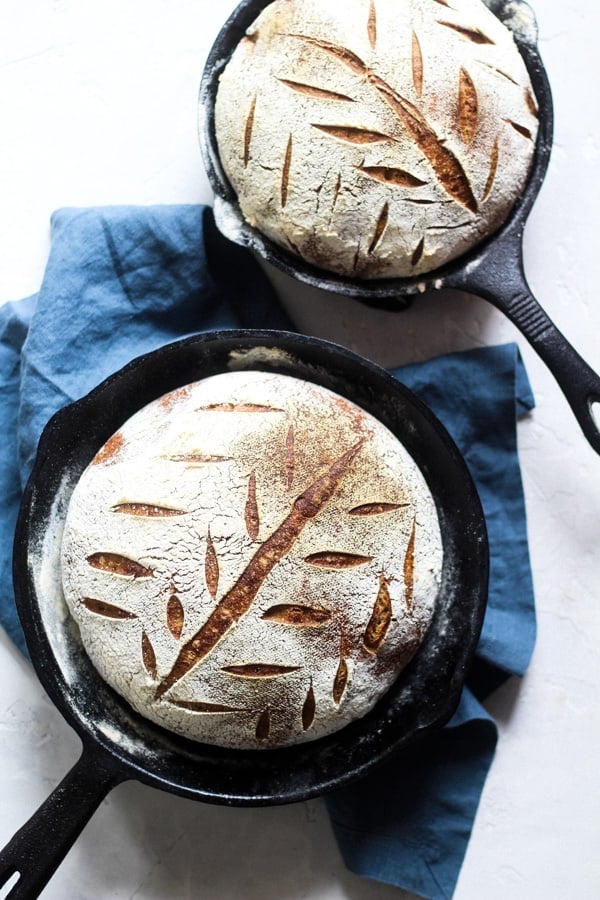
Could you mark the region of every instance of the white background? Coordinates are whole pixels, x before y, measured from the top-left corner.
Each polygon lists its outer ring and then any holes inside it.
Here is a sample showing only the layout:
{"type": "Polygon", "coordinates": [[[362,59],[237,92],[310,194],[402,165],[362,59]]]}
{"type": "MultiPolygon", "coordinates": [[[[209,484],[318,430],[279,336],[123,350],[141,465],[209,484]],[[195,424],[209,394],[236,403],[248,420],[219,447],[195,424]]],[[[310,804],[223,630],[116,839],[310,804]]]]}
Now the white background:
{"type": "MultiPolygon", "coordinates": [[[[540,631],[530,672],[521,683],[511,682],[488,703],[500,726],[500,741],[455,895],[456,900],[584,900],[600,897],[600,565],[599,554],[600,460],[586,444],[553,378],[505,318],[485,302],[464,296],[424,296],[403,316],[371,311],[351,301],[298,289],[280,276],[275,280],[300,329],[336,340],[386,365],[419,360],[443,352],[518,339],[536,395],[538,409],[518,428],[540,631]]],[[[196,141],[196,95],[204,59],[219,27],[234,6],[231,0],[0,0],[0,303],[37,291],[49,248],[49,216],[56,206],[211,201],[196,141]]],[[[130,782],[116,789],[96,815],[43,895],[54,900],[82,898],[218,898],[391,900],[403,896],[399,890],[360,879],[344,871],[321,801],[267,810],[228,810],[185,801],[130,782]]],[[[600,203],[600,55],[595,37],[600,29],[600,6],[590,0],[536,0],[540,46],[554,91],[556,130],[550,170],[526,230],[526,268],[533,289],[559,327],[596,370],[600,370],[600,251],[597,220],[600,203]]],[[[78,741],[48,701],[28,665],[0,633],[0,846],[5,843],[61,778],[78,755],[78,741]]]]}

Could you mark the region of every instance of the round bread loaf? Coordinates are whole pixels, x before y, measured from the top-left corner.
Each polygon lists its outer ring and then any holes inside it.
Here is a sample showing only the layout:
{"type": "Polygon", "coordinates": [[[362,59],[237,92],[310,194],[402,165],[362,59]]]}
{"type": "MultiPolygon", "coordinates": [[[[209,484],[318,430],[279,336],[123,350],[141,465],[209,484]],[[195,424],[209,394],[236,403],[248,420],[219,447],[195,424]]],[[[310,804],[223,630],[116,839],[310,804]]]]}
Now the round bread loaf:
{"type": "Polygon", "coordinates": [[[220,77],[215,110],[216,133],[220,158],[246,220],[270,239],[317,267],[360,279],[406,277],[428,272],[449,262],[495,231],[505,220],[524,187],[531,166],[537,132],[537,105],[528,73],[510,32],[479,0],[346,0],[277,0],[266,7],[242,39],[220,77]]]}
{"type": "Polygon", "coordinates": [[[435,505],[420,470],[394,435],[364,410],[328,390],[287,376],[251,371],[216,375],[168,394],[137,412],[100,450],[80,478],[71,497],[62,543],[63,591],[90,658],[104,679],[142,715],[190,739],[237,748],[273,747],[321,737],[364,715],[387,689],[415,653],[430,624],[440,580],[442,547],[435,505]]]}

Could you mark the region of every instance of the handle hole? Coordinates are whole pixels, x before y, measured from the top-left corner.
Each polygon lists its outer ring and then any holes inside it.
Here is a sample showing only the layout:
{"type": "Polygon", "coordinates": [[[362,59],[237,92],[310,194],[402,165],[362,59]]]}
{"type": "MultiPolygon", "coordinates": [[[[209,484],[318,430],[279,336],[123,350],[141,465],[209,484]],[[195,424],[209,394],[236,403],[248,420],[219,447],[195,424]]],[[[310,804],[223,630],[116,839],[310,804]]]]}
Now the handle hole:
{"type": "Polygon", "coordinates": [[[17,871],[12,873],[11,877],[4,884],[0,886],[0,900],[7,900],[12,892],[13,888],[17,885],[21,877],[21,873],[17,871]]]}
{"type": "Polygon", "coordinates": [[[597,430],[600,432],[600,400],[590,402],[589,409],[591,417],[597,430]]]}

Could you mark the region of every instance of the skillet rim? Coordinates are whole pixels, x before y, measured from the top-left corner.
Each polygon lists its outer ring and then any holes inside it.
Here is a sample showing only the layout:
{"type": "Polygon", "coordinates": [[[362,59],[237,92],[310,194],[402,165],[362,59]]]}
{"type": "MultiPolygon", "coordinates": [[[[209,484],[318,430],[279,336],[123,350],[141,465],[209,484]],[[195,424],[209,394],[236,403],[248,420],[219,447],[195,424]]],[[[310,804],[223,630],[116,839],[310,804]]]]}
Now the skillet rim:
{"type": "MultiPolygon", "coordinates": [[[[489,558],[485,521],[477,492],[461,454],[443,426],[419,398],[386,371],[345,348],[323,340],[287,332],[258,330],[227,330],[190,336],[163,346],[134,359],[79,400],[58,411],[48,423],[40,439],[36,459],[23,496],[15,536],[13,567],[17,605],[31,657],[39,679],[58,709],[90,750],[95,743],[110,757],[123,776],[188,797],[230,805],[254,806],[297,801],[323,794],[358,777],[399,749],[447,722],[458,705],[466,671],[475,652],[485,612],[489,558]],[[64,451],[78,421],[89,422],[89,409],[103,403],[115,388],[127,391],[132,412],[121,408],[103,424],[105,437],[95,435],[87,452],[87,462],[116,428],[115,415],[121,423],[150,399],[140,402],[131,385],[150,371],[162,386],[157,396],[198,377],[188,373],[189,360],[180,360],[189,351],[195,365],[202,363],[201,349],[211,346],[221,355],[263,347],[290,348],[295,368],[304,366],[304,373],[282,371],[303,378],[309,369],[315,380],[331,388],[331,379],[346,377],[344,368],[357,369],[379,387],[385,383],[402,408],[408,404],[416,413],[417,423],[438,441],[444,464],[460,475],[469,508],[465,518],[471,530],[468,545],[478,580],[471,590],[471,620],[465,628],[466,643],[456,649],[451,676],[440,686],[430,672],[432,709],[411,711],[410,730],[398,733],[398,711],[395,707],[408,683],[409,694],[412,674],[430,639],[430,635],[395,684],[367,716],[322,739],[273,750],[240,751],[202,745],[170,733],[134,713],[99,676],[80,647],[77,665],[84,659],[86,679],[92,674],[95,690],[93,698],[68,684],[47,633],[29,562],[36,539],[35,522],[30,522],[43,501],[38,485],[56,462],[56,450],[64,451]],[[150,741],[177,757],[175,767],[163,765],[152,771],[138,756],[109,738],[96,717],[92,722],[85,704],[101,706],[100,695],[114,718],[114,709],[136,730],[143,733],[142,743],[147,751],[150,741]],[[210,761],[209,775],[229,767],[218,790],[205,788],[202,772],[198,784],[181,775],[193,757],[192,769],[210,761]],[[268,771],[276,763],[284,773],[269,786],[246,769],[268,771]],[[290,785],[289,772],[300,758],[304,778],[290,785]],[[234,786],[241,767],[245,772],[244,789],[234,786]],[[169,382],[166,388],[163,383],[165,361],[169,382]],[[332,359],[341,367],[342,376],[333,366],[332,359]]],[[[442,513],[435,493],[443,539],[445,567],[448,549],[447,512],[442,513]]],[[[282,372],[280,361],[276,365],[252,362],[248,367],[282,372]]],[[[434,477],[427,459],[425,472],[421,460],[415,459],[428,482],[434,477]]],[[[64,477],[68,461],[60,461],[55,468],[64,477]]],[[[357,403],[355,391],[343,392],[336,389],[357,403]]]]}

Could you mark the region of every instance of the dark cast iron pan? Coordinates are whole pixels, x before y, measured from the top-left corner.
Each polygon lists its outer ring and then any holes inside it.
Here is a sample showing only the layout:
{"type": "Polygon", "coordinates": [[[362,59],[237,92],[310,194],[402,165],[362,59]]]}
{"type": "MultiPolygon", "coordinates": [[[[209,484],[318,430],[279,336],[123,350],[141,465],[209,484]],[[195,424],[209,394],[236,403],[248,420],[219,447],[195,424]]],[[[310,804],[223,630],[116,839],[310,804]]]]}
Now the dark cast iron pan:
{"type": "Polygon", "coordinates": [[[18,519],[14,551],[14,582],[18,608],[34,667],[53,702],[84,743],[81,758],[49,798],[0,853],[0,888],[21,873],[8,895],[12,899],[37,897],[102,799],[117,784],[130,778],[188,798],[229,805],[255,806],[304,800],[348,783],[397,750],[445,723],[456,708],[467,669],[479,637],[487,597],[488,553],[484,518],[475,488],[457,448],[434,416],[415,396],[382,369],[334,344],[285,332],[225,331],[186,338],[136,359],[82,399],[56,413],[43,432],[18,519]],[[73,486],[98,449],[139,408],[176,387],[231,369],[260,369],[310,380],[349,398],[379,418],[404,443],[422,471],[436,502],[443,540],[443,574],[433,622],[420,651],[371,713],[335,734],[310,743],[274,750],[238,751],[196,743],[172,734],[138,715],[99,676],[86,655],[62,597],[59,567],[61,531],[73,486]]]}
{"type": "Polygon", "coordinates": [[[209,54],[200,86],[199,111],[200,144],[208,177],[215,195],[214,210],[217,224],[226,237],[253,250],[292,277],[318,288],[355,298],[370,306],[392,310],[404,310],[414,295],[429,289],[457,289],[477,295],[491,302],[516,325],[551,371],[564,394],[589,443],[600,454],[600,431],[592,411],[593,404],[600,402],[600,378],[566,340],[531,293],[523,268],[522,241],[525,223],[545,176],[552,146],[553,114],[551,91],[537,45],[537,29],[533,12],[523,0],[483,0],[492,12],[510,29],[527,68],[539,104],[539,129],[532,167],[525,189],[502,227],[493,235],[450,263],[431,272],[411,278],[364,280],[337,275],[311,265],[268,239],[246,222],[239,207],[236,195],[221,165],[215,133],[214,109],[219,77],[246,30],[271,0],[243,0],[222,28],[209,54]]]}

